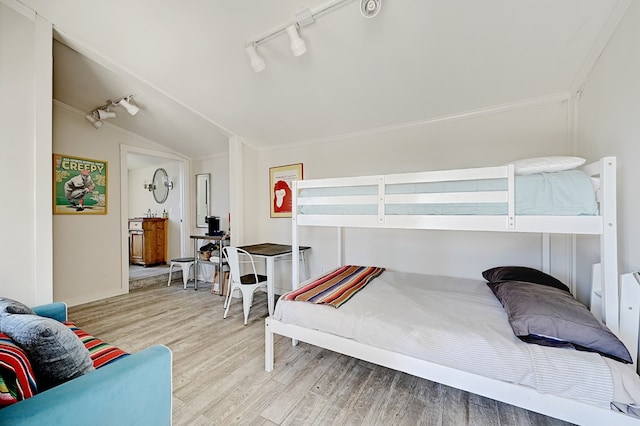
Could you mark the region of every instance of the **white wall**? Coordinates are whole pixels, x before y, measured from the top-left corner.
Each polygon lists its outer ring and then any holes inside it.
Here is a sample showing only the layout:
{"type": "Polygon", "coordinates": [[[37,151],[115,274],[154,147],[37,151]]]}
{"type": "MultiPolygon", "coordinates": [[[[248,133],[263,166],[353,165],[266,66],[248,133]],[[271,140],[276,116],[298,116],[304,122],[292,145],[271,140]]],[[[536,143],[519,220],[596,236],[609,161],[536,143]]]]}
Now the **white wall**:
{"type": "MultiPolygon", "coordinates": [[[[259,187],[245,182],[245,220],[259,224],[258,233],[247,233],[251,238],[246,243],[268,242],[291,243],[291,220],[269,217],[269,167],[303,162],[305,179],[348,176],[498,165],[515,159],[545,155],[567,154],[567,102],[554,103],[420,126],[402,128],[374,134],[355,135],[337,140],[259,153],[254,182],[260,182],[259,187]]],[[[484,269],[497,265],[518,264],[541,268],[540,235],[428,231],[379,231],[351,229],[346,232],[346,261],[350,263],[364,263],[417,272],[479,278],[484,269]]],[[[336,234],[332,228],[306,228],[301,232],[300,244],[312,246],[309,256],[312,275],[335,265],[336,234]]],[[[569,272],[565,237],[554,238],[554,258],[552,271],[564,280],[569,272]]],[[[278,290],[282,291],[289,282],[289,264],[283,264],[279,270],[281,284],[278,290]]],[[[245,161],[244,168],[249,174],[250,163],[245,161]]]]}
{"type": "Polygon", "coordinates": [[[93,128],[86,120],[83,114],[56,103],[54,109],[53,151],[57,153],[108,161],[108,214],[87,216],[67,215],[55,215],[53,221],[54,249],[53,253],[54,269],[54,300],[64,301],[71,306],[128,292],[128,282],[123,280],[122,258],[128,254],[123,251],[122,241],[127,239],[127,235],[121,223],[121,189],[120,144],[167,152],[166,148],[106,123],[99,129],[93,128]]]}
{"type": "MultiPolygon", "coordinates": [[[[618,215],[619,261],[620,273],[640,270],[640,222],[637,215],[640,210],[640,200],[638,186],[640,179],[640,168],[638,162],[640,154],[640,3],[634,0],[623,20],[590,74],[579,102],[579,142],[578,147],[580,156],[595,158],[607,155],[616,156],[618,165],[618,215]]],[[[581,274],[588,274],[587,264],[597,259],[599,248],[597,239],[591,238],[589,246],[579,252],[582,264],[579,270],[581,274]]]]}
{"type": "Polygon", "coordinates": [[[50,302],[53,296],[51,242],[51,105],[51,58],[51,25],[16,2],[0,3],[0,92],[5,100],[12,101],[0,103],[0,144],[2,148],[0,159],[0,177],[4,183],[0,189],[0,197],[4,200],[0,223],[1,242],[0,247],[0,263],[4,275],[0,283],[0,294],[32,305],[50,302]]]}

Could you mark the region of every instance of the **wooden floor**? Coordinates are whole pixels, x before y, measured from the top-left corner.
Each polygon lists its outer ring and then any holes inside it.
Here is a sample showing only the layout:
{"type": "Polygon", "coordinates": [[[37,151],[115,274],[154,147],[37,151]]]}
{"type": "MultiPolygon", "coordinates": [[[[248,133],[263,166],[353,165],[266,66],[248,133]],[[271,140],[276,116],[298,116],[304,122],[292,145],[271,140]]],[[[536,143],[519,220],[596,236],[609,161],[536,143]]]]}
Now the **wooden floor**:
{"type": "Polygon", "coordinates": [[[173,425],[327,425],[568,425],[563,422],[521,409],[302,343],[293,348],[289,339],[276,336],[276,363],[273,373],[264,372],[264,319],[267,315],[266,296],[257,295],[247,326],[243,326],[241,300],[235,299],[227,319],[223,321],[223,298],[210,293],[209,288],[183,290],[181,281],[174,281],[173,286],[157,285],[134,290],[129,294],[70,308],[69,317],[85,330],[130,352],[135,352],[154,344],[164,344],[173,350],[173,425]]]}

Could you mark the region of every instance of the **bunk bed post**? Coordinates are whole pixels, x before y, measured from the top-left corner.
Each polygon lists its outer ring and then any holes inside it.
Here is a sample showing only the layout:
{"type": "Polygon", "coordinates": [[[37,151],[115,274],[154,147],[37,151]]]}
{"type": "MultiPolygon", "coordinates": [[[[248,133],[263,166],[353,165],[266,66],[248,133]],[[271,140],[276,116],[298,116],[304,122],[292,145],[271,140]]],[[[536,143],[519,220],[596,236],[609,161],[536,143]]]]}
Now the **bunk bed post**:
{"type": "Polygon", "coordinates": [[[507,174],[508,196],[508,215],[507,213],[508,221],[508,228],[513,230],[516,226],[515,219],[516,215],[515,206],[515,166],[512,164],[507,164],[507,174]]]}
{"type": "Polygon", "coordinates": [[[265,371],[269,372],[273,371],[274,365],[274,336],[271,330],[270,318],[267,318],[265,322],[265,371]]]}
{"type": "Polygon", "coordinates": [[[620,338],[623,342],[629,351],[633,360],[634,371],[637,366],[638,356],[638,332],[640,325],[640,310],[638,304],[640,300],[640,275],[637,271],[630,273],[621,274],[620,291],[621,305],[620,314],[620,338]]]}
{"type": "Polygon", "coordinates": [[[298,208],[297,207],[298,204],[297,199],[298,194],[297,185],[297,181],[293,180],[292,185],[292,254],[292,290],[298,288],[299,284],[299,245],[297,221],[298,208]]]}
{"type": "Polygon", "coordinates": [[[601,195],[600,204],[603,230],[600,239],[602,297],[604,312],[604,320],[609,329],[617,335],[619,331],[619,287],[618,280],[617,247],[616,204],[616,157],[605,157],[600,160],[601,195]]]}
{"type": "Polygon", "coordinates": [[[344,259],[343,256],[343,228],[341,227],[337,227],[337,248],[336,252],[337,256],[337,266],[343,266],[344,259]]]}
{"type": "Polygon", "coordinates": [[[542,264],[542,271],[548,274],[550,273],[550,235],[547,233],[543,233],[541,242],[542,246],[542,260],[541,258],[542,264]]]}

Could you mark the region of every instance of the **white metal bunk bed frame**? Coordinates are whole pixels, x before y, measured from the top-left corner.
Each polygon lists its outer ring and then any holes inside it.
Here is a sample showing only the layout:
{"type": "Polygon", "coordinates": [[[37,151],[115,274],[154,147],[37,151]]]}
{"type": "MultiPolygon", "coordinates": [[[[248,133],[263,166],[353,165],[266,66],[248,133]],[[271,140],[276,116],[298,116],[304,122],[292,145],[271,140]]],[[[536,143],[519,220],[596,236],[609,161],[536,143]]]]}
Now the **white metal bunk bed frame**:
{"type": "MultiPolygon", "coordinates": [[[[623,288],[625,307],[621,315],[617,264],[616,192],[616,157],[606,157],[582,168],[590,176],[600,178],[600,187],[597,193],[600,216],[524,216],[515,214],[515,174],[513,165],[468,169],[358,177],[310,180],[293,182],[292,223],[292,288],[299,288],[298,226],[326,226],[338,228],[338,260],[342,265],[342,227],[389,228],[543,233],[543,254],[549,256],[549,233],[600,235],[600,276],[592,278],[594,287],[593,294],[601,298],[602,312],[595,313],[629,347],[635,362],[637,349],[638,322],[637,318],[639,291],[637,287],[623,288]],[[485,216],[471,215],[440,216],[436,215],[386,215],[386,204],[439,203],[472,203],[507,203],[508,215],[485,216]],[[478,179],[506,179],[508,183],[506,191],[419,194],[386,194],[385,186],[389,184],[459,181],[478,179]],[[299,207],[306,205],[374,205],[378,206],[377,215],[302,214],[299,207]],[[305,189],[361,186],[378,185],[377,195],[348,196],[337,196],[299,197],[299,191],[305,189]]],[[[571,399],[541,393],[531,388],[469,373],[323,332],[281,322],[269,316],[265,323],[265,369],[272,372],[274,364],[274,333],[311,344],[440,383],[554,417],[581,424],[605,424],[613,419],[619,424],[639,424],[637,419],[571,399]]],[[[548,268],[549,258],[543,260],[544,269],[548,268]]]]}

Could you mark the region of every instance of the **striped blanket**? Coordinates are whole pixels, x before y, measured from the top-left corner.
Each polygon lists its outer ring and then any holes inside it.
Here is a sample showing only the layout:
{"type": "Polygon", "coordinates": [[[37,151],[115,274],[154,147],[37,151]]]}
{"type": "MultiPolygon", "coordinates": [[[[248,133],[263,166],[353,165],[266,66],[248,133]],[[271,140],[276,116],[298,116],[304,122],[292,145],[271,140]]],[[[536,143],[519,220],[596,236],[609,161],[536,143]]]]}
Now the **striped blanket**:
{"type": "Polygon", "coordinates": [[[363,288],[372,280],[384,272],[385,268],[347,265],[335,269],[301,288],[286,293],[282,296],[283,300],[305,301],[317,304],[328,304],[337,308],[347,301],[363,288]]]}
{"type": "Polygon", "coordinates": [[[89,334],[83,330],[77,327],[77,325],[71,321],[64,321],[63,323],[80,339],[88,351],[95,369],[97,369],[129,355],[128,353],[104,341],[89,334]]]}

